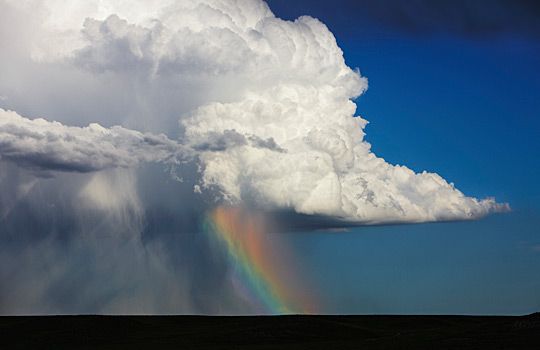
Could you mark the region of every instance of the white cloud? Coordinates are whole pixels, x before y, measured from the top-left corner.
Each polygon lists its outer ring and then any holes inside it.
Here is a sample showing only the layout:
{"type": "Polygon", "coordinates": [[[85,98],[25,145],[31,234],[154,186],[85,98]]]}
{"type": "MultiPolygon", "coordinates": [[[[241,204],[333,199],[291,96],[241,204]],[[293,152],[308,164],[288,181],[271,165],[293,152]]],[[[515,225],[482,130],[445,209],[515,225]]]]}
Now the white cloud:
{"type": "MultiPolygon", "coordinates": [[[[300,213],[329,215],[361,223],[412,222],[477,218],[492,212],[507,210],[508,206],[491,199],[480,200],[466,196],[435,173],[415,173],[406,167],[392,165],[373,154],[364,138],[365,119],[355,117],[356,106],[353,100],[367,89],[367,80],[347,65],[333,35],[323,23],[311,17],[302,17],[293,22],[276,18],[263,1],[255,0],[222,1],[216,0],[180,1],[72,1],[69,6],[57,0],[17,2],[10,0],[6,3],[39,19],[42,28],[27,40],[33,63],[45,69],[64,67],[67,72],[77,71],[85,88],[93,92],[114,86],[110,93],[127,104],[121,108],[111,102],[111,115],[125,113],[125,124],[172,133],[165,119],[180,118],[180,135],[187,146],[197,151],[202,166],[200,189],[218,188],[224,199],[232,202],[251,201],[269,208],[290,208],[300,213]]],[[[143,161],[166,161],[185,151],[168,138],[116,127],[106,129],[93,125],[83,128],[73,128],[42,120],[32,121],[4,111],[11,124],[2,126],[2,157],[35,167],[92,171],[112,167],[128,167],[143,161]]],[[[14,91],[4,92],[0,83],[0,92],[12,101],[25,100],[14,91]]],[[[88,93],[79,97],[84,105],[94,97],[88,93]]]]}
{"type": "Polygon", "coordinates": [[[187,156],[186,148],[162,135],[143,133],[117,126],[108,129],[94,123],[86,127],[76,127],[66,126],[60,123],[47,121],[43,119],[31,119],[25,118],[12,111],[7,111],[0,108],[0,159],[10,160],[24,167],[37,170],[88,172],[118,167],[132,167],[141,162],[169,162],[176,163],[187,156]]]}
{"type": "Polygon", "coordinates": [[[306,214],[323,214],[366,223],[397,222],[413,222],[477,218],[493,211],[506,210],[508,206],[497,204],[493,199],[479,200],[464,195],[437,174],[424,172],[417,174],[403,166],[394,166],[375,156],[370,150],[370,145],[363,140],[365,121],[359,117],[353,118],[354,109],[347,97],[333,92],[330,86],[323,92],[313,88],[282,85],[261,94],[255,94],[238,103],[217,104],[200,108],[191,119],[184,120],[188,140],[204,139],[207,133],[226,132],[230,127],[239,132],[265,138],[272,137],[286,152],[279,153],[269,149],[258,149],[245,145],[223,152],[204,152],[200,157],[205,165],[202,182],[205,187],[219,186],[229,201],[254,200],[269,206],[289,207],[306,214]]]}

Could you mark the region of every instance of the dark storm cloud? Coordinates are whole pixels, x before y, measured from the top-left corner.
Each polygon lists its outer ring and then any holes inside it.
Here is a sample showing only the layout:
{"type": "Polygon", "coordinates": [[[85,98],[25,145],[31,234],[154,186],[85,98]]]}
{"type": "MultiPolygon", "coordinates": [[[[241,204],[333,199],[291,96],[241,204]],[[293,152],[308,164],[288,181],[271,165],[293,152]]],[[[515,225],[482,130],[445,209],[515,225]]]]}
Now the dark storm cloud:
{"type": "MultiPolygon", "coordinates": [[[[424,0],[403,1],[399,0],[381,0],[377,1],[363,0],[338,0],[330,2],[322,0],[310,1],[310,14],[322,19],[333,29],[353,35],[357,30],[365,28],[365,22],[378,27],[384,27],[415,35],[421,35],[439,33],[444,33],[475,38],[492,37],[507,35],[516,35],[535,38],[540,38],[540,2],[531,0],[440,0],[436,1],[424,0]]],[[[268,2],[278,15],[284,14],[294,17],[305,12],[300,3],[281,0],[269,0],[268,2]]]]}
{"type": "Polygon", "coordinates": [[[257,148],[262,148],[272,150],[278,152],[284,153],[287,151],[286,150],[278,145],[272,137],[265,139],[259,137],[255,135],[252,135],[247,138],[251,141],[251,145],[257,148]]]}
{"type": "Polygon", "coordinates": [[[240,133],[233,129],[231,130],[226,130],[222,133],[214,132],[209,132],[205,134],[206,138],[203,142],[198,143],[192,146],[194,150],[202,152],[208,151],[217,152],[226,150],[233,147],[249,145],[256,148],[268,149],[279,152],[285,152],[285,150],[278,145],[273,138],[264,139],[255,135],[245,135],[240,133]]]}
{"type": "MultiPolygon", "coordinates": [[[[201,228],[208,205],[201,196],[192,194],[193,178],[185,177],[182,183],[174,180],[157,164],[148,164],[137,169],[138,181],[129,173],[136,170],[119,169],[96,173],[60,173],[51,178],[36,180],[28,171],[13,164],[0,161],[0,271],[0,314],[57,313],[221,313],[222,300],[230,300],[227,311],[245,313],[251,311],[240,302],[235,303],[234,290],[227,279],[229,268],[223,252],[213,246],[201,228]]],[[[194,163],[185,166],[195,168],[194,163]]]]}
{"type": "Polygon", "coordinates": [[[321,215],[309,215],[297,213],[291,210],[278,210],[280,211],[275,211],[268,214],[275,226],[284,231],[285,232],[306,232],[315,230],[345,229],[350,227],[361,226],[363,223],[355,223],[340,219],[336,217],[321,215]]]}

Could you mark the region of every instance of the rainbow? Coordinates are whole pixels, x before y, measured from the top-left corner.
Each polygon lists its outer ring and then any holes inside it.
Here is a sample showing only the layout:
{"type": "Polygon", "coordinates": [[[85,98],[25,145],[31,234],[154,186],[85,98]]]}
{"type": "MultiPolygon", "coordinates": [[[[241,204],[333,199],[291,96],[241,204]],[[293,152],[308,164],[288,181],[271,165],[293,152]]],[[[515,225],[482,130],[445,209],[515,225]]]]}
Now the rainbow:
{"type": "Polygon", "coordinates": [[[225,252],[232,266],[231,276],[231,283],[240,296],[247,300],[255,308],[256,312],[274,314],[307,313],[314,313],[313,301],[311,295],[301,288],[300,281],[292,256],[285,245],[280,240],[279,234],[270,235],[265,232],[266,223],[264,218],[261,214],[251,213],[244,209],[235,207],[218,207],[208,214],[204,224],[204,230],[225,252]]]}

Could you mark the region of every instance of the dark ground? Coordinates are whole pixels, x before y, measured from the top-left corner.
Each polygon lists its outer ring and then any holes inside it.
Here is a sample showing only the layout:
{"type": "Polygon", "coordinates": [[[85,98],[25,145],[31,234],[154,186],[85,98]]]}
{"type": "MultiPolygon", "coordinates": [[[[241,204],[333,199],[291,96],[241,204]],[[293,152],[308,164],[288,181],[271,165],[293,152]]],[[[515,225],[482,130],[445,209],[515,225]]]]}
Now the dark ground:
{"type": "Polygon", "coordinates": [[[0,349],[138,349],[142,348],[161,349],[362,349],[540,349],[540,312],[532,315],[516,317],[460,316],[294,316],[248,317],[174,316],[54,316],[32,317],[0,317],[0,349]]]}

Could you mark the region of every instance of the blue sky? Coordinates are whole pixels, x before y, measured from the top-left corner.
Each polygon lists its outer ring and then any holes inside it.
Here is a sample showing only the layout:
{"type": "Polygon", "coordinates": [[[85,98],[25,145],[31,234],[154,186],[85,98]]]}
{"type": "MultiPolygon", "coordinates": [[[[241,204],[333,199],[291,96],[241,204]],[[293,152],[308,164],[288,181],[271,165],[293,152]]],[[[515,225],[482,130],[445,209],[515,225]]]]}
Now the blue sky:
{"type": "Polygon", "coordinates": [[[466,35],[451,25],[423,28],[421,34],[373,20],[361,14],[354,2],[340,1],[335,3],[338,9],[329,12],[329,5],[319,2],[298,2],[268,1],[276,16],[292,19],[305,13],[321,19],[335,35],[349,66],[356,67],[369,79],[370,89],[357,100],[358,113],[368,120],[367,137],[375,153],[392,163],[403,164],[417,171],[427,170],[438,173],[468,195],[482,198],[492,196],[511,205],[513,212],[492,216],[478,221],[355,228],[348,233],[323,232],[294,236],[292,240],[306,264],[312,266],[313,278],[325,291],[324,297],[328,310],[339,313],[523,314],[540,310],[540,185],[538,180],[540,173],[540,121],[537,114],[540,109],[540,41],[525,28],[524,32],[501,31],[480,36],[466,35]]]}

